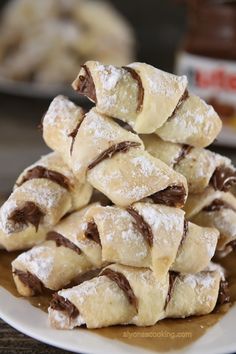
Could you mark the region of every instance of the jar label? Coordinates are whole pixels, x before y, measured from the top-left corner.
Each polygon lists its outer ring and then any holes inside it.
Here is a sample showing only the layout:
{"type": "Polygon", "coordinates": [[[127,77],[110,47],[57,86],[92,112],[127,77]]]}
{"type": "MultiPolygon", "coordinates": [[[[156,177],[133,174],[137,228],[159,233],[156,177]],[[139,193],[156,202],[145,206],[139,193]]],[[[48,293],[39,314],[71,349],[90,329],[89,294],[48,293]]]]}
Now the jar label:
{"type": "Polygon", "coordinates": [[[187,75],[189,82],[189,90],[197,95],[201,97],[214,106],[219,115],[223,118],[227,118],[227,123],[236,127],[236,61],[221,60],[195,55],[189,54],[185,52],[181,52],[177,55],[176,66],[176,73],[179,75],[187,75]]]}

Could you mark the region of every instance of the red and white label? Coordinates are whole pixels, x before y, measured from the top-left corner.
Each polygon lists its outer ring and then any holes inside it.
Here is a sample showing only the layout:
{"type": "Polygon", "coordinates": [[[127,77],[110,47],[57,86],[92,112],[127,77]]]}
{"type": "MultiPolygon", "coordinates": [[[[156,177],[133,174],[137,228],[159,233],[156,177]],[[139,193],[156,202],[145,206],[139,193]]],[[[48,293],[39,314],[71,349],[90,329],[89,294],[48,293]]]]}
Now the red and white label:
{"type": "Polygon", "coordinates": [[[206,100],[216,100],[225,104],[229,104],[235,107],[236,111],[236,62],[232,61],[213,59],[182,52],[178,54],[176,64],[176,73],[179,75],[187,75],[189,82],[189,90],[206,100]]]}

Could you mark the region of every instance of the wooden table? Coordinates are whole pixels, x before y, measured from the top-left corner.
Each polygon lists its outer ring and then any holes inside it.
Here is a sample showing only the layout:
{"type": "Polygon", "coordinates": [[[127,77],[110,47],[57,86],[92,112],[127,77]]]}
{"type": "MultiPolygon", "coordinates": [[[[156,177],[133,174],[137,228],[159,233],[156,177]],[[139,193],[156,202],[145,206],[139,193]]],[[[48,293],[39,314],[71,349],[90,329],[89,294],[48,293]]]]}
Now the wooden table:
{"type": "Polygon", "coordinates": [[[39,342],[20,333],[9,326],[0,319],[0,353],[3,354],[61,354],[69,354],[69,352],[55,348],[39,342]]]}

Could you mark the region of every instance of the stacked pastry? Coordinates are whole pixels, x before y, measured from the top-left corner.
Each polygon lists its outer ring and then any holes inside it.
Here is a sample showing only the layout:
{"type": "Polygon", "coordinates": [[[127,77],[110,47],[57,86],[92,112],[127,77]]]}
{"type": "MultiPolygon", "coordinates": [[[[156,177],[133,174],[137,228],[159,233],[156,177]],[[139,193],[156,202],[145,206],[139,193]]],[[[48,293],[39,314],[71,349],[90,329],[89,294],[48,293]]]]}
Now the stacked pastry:
{"type": "MultiPolygon", "coordinates": [[[[88,62],[82,68],[73,86],[79,93],[88,96],[96,105],[88,113],[61,95],[54,99],[43,119],[43,136],[46,143],[54,152],[43,158],[25,171],[18,179],[12,194],[2,207],[0,213],[2,231],[0,238],[1,245],[9,250],[31,248],[18,256],[12,263],[14,281],[20,294],[24,296],[32,296],[47,290],[55,291],[49,310],[49,318],[51,325],[57,328],[73,328],[85,324],[89,329],[119,324],[134,324],[138,326],[149,326],[166,317],[183,317],[210,313],[216,305],[228,299],[224,272],[220,266],[211,262],[217,247],[221,249],[229,243],[229,238],[223,241],[225,234],[211,226],[217,226],[213,220],[207,228],[199,208],[193,224],[191,210],[197,209],[192,200],[195,194],[200,201],[199,195],[218,188],[218,193],[232,199],[233,195],[224,191],[230,188],[235,178],[234,169],[229,160],[202,148],[214,140],[221,128],[221,122],[214,110],[197,97],[187,92],[187,79],[166,73],[145,64],[135,63],[123,68],[102,65],[96,62],[88,62]],[[101,195],[106,197],[106,206],[100,202],[101,195]],[[206,167],[212,171],[206,174],[206,167]]],[[[212,198],[209,204],[218,205],[212,198]]]]}

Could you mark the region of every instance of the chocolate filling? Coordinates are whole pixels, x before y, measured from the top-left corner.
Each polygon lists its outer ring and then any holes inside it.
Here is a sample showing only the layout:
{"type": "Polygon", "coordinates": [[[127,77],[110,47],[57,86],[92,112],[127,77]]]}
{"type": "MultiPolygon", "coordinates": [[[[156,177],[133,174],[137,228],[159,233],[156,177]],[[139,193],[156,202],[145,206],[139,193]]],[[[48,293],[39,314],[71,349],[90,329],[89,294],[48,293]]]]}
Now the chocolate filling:
{"type": "Polygon", "coordinates": [[[91,73],[89,69],[86,65],[82,65],[81,67],[85,70],[85,76],[81,74],[76,82],[76,85],[75,90],[79,92],[81,95],[85,95],[86,96],[94,102],[97,103],[96,91],[95,86],[91,73]]]}
{"type": "Polygon", "coordinates": [[[184,206],[186,197],[186,193],[185,189],[183,185],[172,185],[174,186],[170,186],[165,189],[155,193],[148,197],[152,199],[154,203],[160,204],[164,204],[168,206],[171,206],[180,208],[184,206]]]}
{"type": "Polygon", "coordinates": [[[225,247],[226,248],[230,247],[232,250],[232,251],[236,250],[236,239],[234,240],[233,240],[227,243],[225,247]]]}
{"type": "Polygon", "coordinates": [[[168,120],[174,117],[176,114],[178,110],[183,104],[187,99],[189,97],[189,93],[187,89],[186,89],[180,99],[177,105],[171,115],[168,119],[168,120]]]}
{"type": "Polygon", "coordinates": [[[219,199],[215,199],[211,204],[203,208],[202,210],[208,212],[218,211],[222,209],[230,209],[236,211],[231,205],[224,201],[219,199]]]}
{"type": "Polygon", "coordinates": [[[29,201],[24,203],[26,204],[21,208],[15,209],[8,218],[16,224],[20,224],[27,225],[27,227],[29,223],[33,225],[36,229],[37,232],[41,220],[44,216],[45,215],[35,203],[29,201]]]}
{"type": "Polygon", "coordinates": [[[85,237],[91,240],[92,240],[100,245],[101,245],[101,242],[97,226],[95,222],[93,221],[87,223],[87,227],[85,233],[84,232],[85,237]]]}
{"type": "Polygon", "coordinates": [[[123,274],[119,272],[113,271],[112,269],[106,268],[101,272],[100,276],[107,276],[110,280],[114,281],[125,294],[130,304],[133,305],[138,311],[138,300],[133,291],[133,290],[130,285],[129,282],[123,274]]]}
{"type": "Polygon", "coordinates": [[[28,271],[23,271],[16,269],[15,269],[13,273],[18,277],[23,284],[31,289],[34,293],[34,295],[37,295],[42,294],[44,287],[43,283],[40,281],[36,275],[34,275],[28,271]]]}
{"type": "Polygon", "coordinates": [[[134,80],[137,82],[138,86],[138,99],[136,111],[138,112],[141,111],[143,103],[144,97],[144,89],[142,83],[142,81],[139,74],[132,68],[131,67],[123,66],[122,68],[129,72],[134,80]]]}
{"type": "Polygon", "coordinates": [[[188,221],[186,220],[184,220],[184,225],[182,238],[180,243],[180,247],[183,245],[187,236],[188,230],[188,221]]]}
{"type": "Polygon", "coordinates": [[[93,162],[89,164],[88,169],[90,170],[93,168],[102,161],[108,158],[111,158],[116,154],[120,152],[123,153],[127,152],[130,148],[140,146],[140,143],[136,142],[128,141],[124,141],[113,145],[109,148],[102,152],[93,162]]]}
{"type": "Polygon", "coordinates": [[[123,121],[118,118],[113,118],[113,119],[118,125],[124,129],[133,133],[134,134],[138,135],[137,132],[135,132],[131,126],[131,125],[126,122],[123,121]]]}
{"type": "Polygon", "coordinates": [[[170,301],[173,294],[175,283],[177,278],[179,274],[179,273],[172,271],[170,271],[169,274],[169,286],[167,295],[164,308],[165,311],[170,301]]]}
{"type": "Polygon", "coordinates": [[[47,240],[50,240],[55,241],[57,247],[63,246],[64,247],[69,248],[77,253],[77,254],[81,254],[81,252],[80,248],[70,241],[70,240],[66,238],[62,235],[61,234],[54,231],[52,231],[47,233],[47,240]]]}
{"type": "Polygon", "coordinates": [[[85,114],[79,123],[78,123],[74,129],[68,136],[69,137],[73,138],[72,139],[72,140],[70,148],[70,155],[72,155],[72,153],[74,145],[75,139],[77,135],[79,129],[85,117],[85,114]]]}
{"type": "Polygon", "coordinates": [[[220,284],[218,297],[217,301],[217,305],[222,305],[226,303],[230,302],[230,298],[228,282],[226,281],[221,280],[220,284]]]}
{"type": "Polygon", "coordinates": [[[62,187],[68,190],[70,187],[70,182],[68,178],[62,174],[58,172],[51,170],[48,169],[42,166],[36,166],[31,169],[27,171],[25,175],[22,179],[18,186],[20,186],[26,182],[27,181],[33,179],[39,179],[43,178],[48,179],[58,184],[62,187]]]}
{"type": "Polygon", "coordinates": [[[183,147],[182,148],[179,155],[175,160],[173,166],[174,169],[186,156],[192,149],[194,147],[185,144],[181,146],[183,147]]]}
{"type": "Polygon", "coordinates": [[[225,192],[229,191],[229,190],[233,184],[236,184],[236,171],[229,167],[223,166],[224,165],[217,167],[214,173],[211,178],[210,183],[216,191],[217,190],[223,191],[225,192]]]}
{"type": "Polygon", "coordinates": [[[76,308],[74,304],[73,304],[68,300],[56,293],[52,295],[54,296],[53,297],[50,303],[50,308],[52,308],[54,310],[65,312],[69,317],[70,318],[76,318],[79,314],[79,310],[76,308]]]}
{"type": "Polygon", "coordinates": [[[141,233],[147,242],[150,247],[153,245],[153,233],[151,228],[149,224],[144,220],[143,216],[138,213],[138,211],[131,207],[128,207],[127,209],[128,213],[132,216],[135,221],[133,224],[136,229],[141,233]]]}

